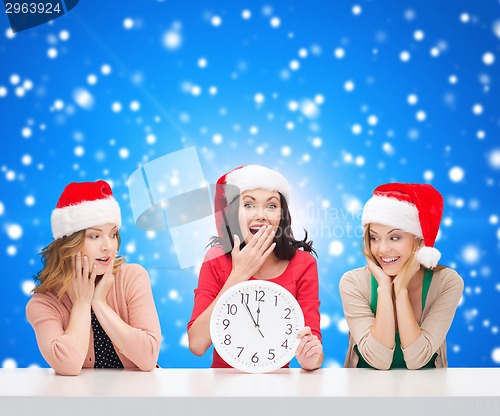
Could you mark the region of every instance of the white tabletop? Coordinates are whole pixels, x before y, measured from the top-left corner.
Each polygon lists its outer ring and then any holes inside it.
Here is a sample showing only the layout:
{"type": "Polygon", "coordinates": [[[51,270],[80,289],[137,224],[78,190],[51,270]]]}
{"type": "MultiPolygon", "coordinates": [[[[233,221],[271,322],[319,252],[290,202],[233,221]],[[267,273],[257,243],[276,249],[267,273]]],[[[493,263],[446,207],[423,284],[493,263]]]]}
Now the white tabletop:
{"type": "Polygon", "coordinates": [[[321,369],[311,372],[295,369],[282,369],[270,374],[244,374],[232,369],[157,369],[149,373],[123,370],[83,370],[80,376],[68,377],[56,375],[51,369],[0,369],[0,414],[7,415],[2,409],[17,415],[30,414],[47,406],[76,415],[107,414],[134,414],[138,412],[156,414],[160,411],[164,414],[234,415],[293,414],[308,414],[312,411],[323,413],[330,409],[336,409],[335,414],[355,414],[364,413],[389,415],[393,414],[416,415],[500,415],[500,368],[456,368],[413,371],[405,370],[379,371],[367,369],[321,369]],[[256,406],[263,411],[256,412],[256,406]]]}

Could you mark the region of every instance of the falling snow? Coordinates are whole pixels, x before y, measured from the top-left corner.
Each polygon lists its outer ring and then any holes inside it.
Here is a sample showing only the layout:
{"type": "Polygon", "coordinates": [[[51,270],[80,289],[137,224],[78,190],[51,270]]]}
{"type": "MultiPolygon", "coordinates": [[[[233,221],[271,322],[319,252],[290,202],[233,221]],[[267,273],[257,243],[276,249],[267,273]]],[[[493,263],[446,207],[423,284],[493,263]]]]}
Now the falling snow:
{"type": "MultiPolygon", "coordinates": [[[[123,6],[110,22],[109,31],[98,25],[97,15],[77,6],[84,27],[68,17],[17,35],[7,28],[0,37],[1,62],[5,69],[0,76],[0,111],[3,116],[0,137],[8,143],[0,157],[0,258],[8,276],[0,330],[13,341],[0,352],[2,368],[46,366],[34,343],[32,330],[19,312],[29,298],[40,263],[36,254],[51,241],[50,216],[59,193],[71,181],[109,180],[122,209],[121,252],[129,262],[141,263],[149,272],[164,334],[160,366],[210,366],[208,354],[200,359],[189,356],[186,330],[198,268],[180,269],[166,213],[158,229],[143,230],[135,225],[127,182],[137,168],[152,175],[162,190],[182,189],[192,168],[188,163],[174,175],[164,179],[164,165],[153,163],[162,156],[194,145],[202,164],[205,184],[213,184],[220,175],[237,166],[256,162],[279,170],[291,181],[291,210],[295,237],[314,231],[321,291],[321,325],[327,366],[338,366],[346,356],[339,338],[346,339],[348,328],[339,302],[338,281],[346,270],[365,265],[359,234],[363,204],[378,184],[391,181],[432,183],[444,194],[445,208],[437,245],[442,254],[441,263],[456,268],[467,284],[450,333],[448,358],[452,366],[500,366],[499,320],[496,306],[499,302],[500,214],[497,197],[500,184],[500,159],[498,111],[500,12],[497,5],[479,2],[472,12],[450,1],[438,9],[428,0],[407,7],[389,1],[352,3],[316,2],[314,9],[304,0],[289,8],[271,0],[263,6],[219,4],[210,0],[187,8],[182,2],[153,2],[136,9],[123,6]]],[[[157,195],[145,194],[142,203],[147,205],[157,195]]],[[[207,241],[192,241],[191,245],[206,245],[207,241]]]]}

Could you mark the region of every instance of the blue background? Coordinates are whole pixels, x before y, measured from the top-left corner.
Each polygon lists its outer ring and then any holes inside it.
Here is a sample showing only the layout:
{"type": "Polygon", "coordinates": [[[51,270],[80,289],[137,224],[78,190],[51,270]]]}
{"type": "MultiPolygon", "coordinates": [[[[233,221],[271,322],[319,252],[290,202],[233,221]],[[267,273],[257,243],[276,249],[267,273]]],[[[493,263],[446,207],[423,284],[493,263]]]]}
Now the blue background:
{"type": "Polygon", "coordinates": [[[50,214],[64,186],[71,181],[109,180],[123,211],[122,252],[129,262],[141,262],[150,273],[164,337],[159,362],[162,367],[208,367],[211,361],[211,352],[198,359],[187,350],[186,331],[197,281],[197,267],[180,269],[169,232],[145,232],[134,225],[126,181],[135,169],[151,160],[189,146],[196,146],[206,181],[213,182],[230,168],[256,162],[279,170],[292,182],[292,213],[296,237],[302,237],[302,228],[309,229],[319,256],[322,326],[326,366],[342,366],[347,345],[347,335],[338,290],[339,279],[346,270],[364,265],[359,238],[360,209],[377,185],[391,181],[432,183],[445,196],[445,213],[437,246],[443,254],[441,263],[456,268],[466,282],[464,294],[447,339],[450,366],[499,366],[500,235],[499,214],[500,156],[499,127],[500,4],[494,0],[468,1],[328,1],[324,0],[266,1],[185,1],[95,2],[82,0],[71,12],[53,22],[13,35],[4,12],[0,19],[0,262],[2,266],[2,289],[0,293],[0,366],[9,367],[46,366],[24,314],[33,276],[41,266],[38,251],[51,241],[50,214]]]}

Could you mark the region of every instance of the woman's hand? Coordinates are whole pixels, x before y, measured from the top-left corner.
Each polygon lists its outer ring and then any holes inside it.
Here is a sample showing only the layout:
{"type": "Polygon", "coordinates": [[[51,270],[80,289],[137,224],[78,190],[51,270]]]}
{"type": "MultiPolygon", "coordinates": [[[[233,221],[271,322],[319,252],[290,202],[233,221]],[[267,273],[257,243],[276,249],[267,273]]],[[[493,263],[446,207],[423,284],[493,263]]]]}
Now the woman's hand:
{"type": "Polygon", "coordinates": [[[415,253],[408,261],[406,265],[402,269],[398,275],[394,279],[394,291],[397,296],[403,289],[407,290],[412,279],[416,275],[420,268],[420,264],[415,253]]]}
{"type": "Polygon", "coordinates": [[[106,298],[109,293],[114,282],[113,267],[114,263],[113,259],[111,260],[106,271],[99,282],[97,283],[92,301],[92,306],[100,302],[106,303],[106,298]]]}
{"type": "Polygon", "coordinates": [[[380,288],[381,287],[390,286],[392,283],[392,278],[386,274],[380,266],[379,266],[372,260],[368,257],[366,257],[368,268],[371,273],[375,278],[380,288]]]}
{"type": "Polygon", "coordinates": [[[84,305],[90,305],[94,294],[96,271],[97,267],[95,264],[92,268],[92,272],[89,274],[89,262],[87,256],[83,256],[83,266],[82,263],[82,257],[81,253],[78,253],[70,259],[71,261],[74,272],[73,273],[73,279],[67,291],[69,297],[74,305],[78,303],[84,305]]]}
{"type": "Polygon", "coordinates": [[[272,229],[272,225],[265,227],[261,227],[259,230],[251,239],[241,251],[240,248],[240,240],[238,236],[234,234],[234,247],[231,253],[232,257],[232,275],[238,276],[241,281],[246,281],[255,274],[273,251],[276,245],[273,241],[275,233],[272,229]]]}
{"type": "Polygon", "coordinates": [[[302,368],[306,370],[313,370],[318,368],[321,366],[323,359],[323,350],[321,342],[316,335],[313,335],[310,327],[306,326],[299,332],[297,336],[300,340],[298,347],[297,347],[295,355],[302,368]]]}
{"type": "Polygon", "coordinates": [[[92,271],[89,275],[89,261],[87,256],[83,256],[83,266],[82,263],[82,254],[78,253],[71,258],[72,266],[74,271],[73,275],[73,279],[67,291],[68,296],[72,302],[72,306],[69,321],[64,333],[74,338],[84,358],[89,347],[91,318],[91,305],[95,287],[95,282],[97,266],[92,266],[92,271]]]}

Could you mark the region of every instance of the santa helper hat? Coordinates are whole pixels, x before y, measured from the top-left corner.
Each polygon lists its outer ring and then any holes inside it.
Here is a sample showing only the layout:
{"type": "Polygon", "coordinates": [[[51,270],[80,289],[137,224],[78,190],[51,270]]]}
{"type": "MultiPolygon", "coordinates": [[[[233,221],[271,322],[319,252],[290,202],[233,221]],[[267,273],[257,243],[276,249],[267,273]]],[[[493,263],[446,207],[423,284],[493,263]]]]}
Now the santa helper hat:
{"type": "Polygon", "coordinates": [[[93,226],[106,224],[110,223],[115,225],[119,228],[121,225],[121,217],[119,205],[113,196],[110,185],[106,181],[99,180],[95,182],[73,182],[66,186],[51,216],[51,221],[52,231],[54,239],[58,239],[93,226]]]}
{"type": "Polygon", "coordinates": [[[247,190],[262,189],[280,192],[288,203],[290,199],[290,185],[284,176],[280,173],[274,170],[258,165],[247,165],[238,167],[222,176],[218,180],[216,184],[216,191],[214,201],[215,219],[219,237],[223,236],[222,230],[227,221],[224,220],[224,212],[228,205],[233,202],[238,195],[247,190]]]}
{"type": "Polygon", "coordinates": [[[443,212],[444,204],[442,195],[429,184],[413,184],[391,183],[379,186],[374,190],[372,198],[365,204],[362,216],[362,224],[376,223],[398,228],[415,235],[423,239],[424,245],[417,252],[417,258],[420,263],[427,268],[433,268],[438,264],[441,254],[434,246],[443,212]]]}

